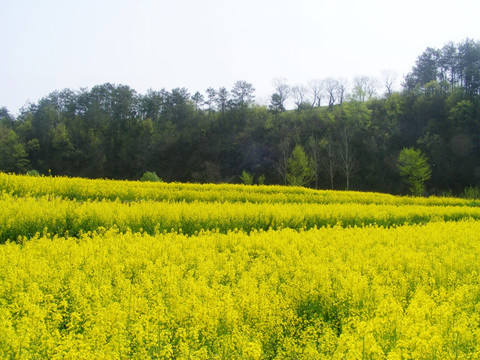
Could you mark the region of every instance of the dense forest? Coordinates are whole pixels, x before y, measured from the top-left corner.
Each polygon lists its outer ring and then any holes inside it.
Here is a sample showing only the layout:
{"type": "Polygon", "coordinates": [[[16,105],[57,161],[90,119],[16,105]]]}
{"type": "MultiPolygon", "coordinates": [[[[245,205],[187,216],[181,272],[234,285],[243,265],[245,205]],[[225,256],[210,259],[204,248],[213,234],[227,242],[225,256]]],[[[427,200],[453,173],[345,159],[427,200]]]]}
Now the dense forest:
{"type": "Polygon", "coordinates": [[[431,178],[427,183],[427,194],[460,193],[466,188],[480,183],[480,42],[468,39],[460,43],[449,43],[440,49],[428,48],[419,56],[410,73],[404,78],[401,91],[394,91],[395,74],[386,73],[382,81],[369,77],[356,77],[350,84],[344,79],[313,80],[306,85],[292,87],[277,78],[269,106],[255,103],[255,86],[245,81],[237,81],[231,89],[221,88],[192,93],[184,88],[153,90],[141,95],[127,85],[104,84],[88,89],[55,91],[33,104],[27,104],[14,118],[5,107],[0,109],[0,171],[23,173],[33,169],[43,174],[76,176],[94,178],[138,179],[147,171],[153,171],[165,181],[200,182],[241,182],[241,174],[252,174],[254,182],[269,184],[289,184],[288,171],[294,150],[302,149],[307,156],[311,176],[306,177],[306,185],[318,188],[350,189],[399,193],[407,193],[407,186],[402,182],[397,165],[399,154],[403,148],[413,147],[424,153],[431,168],[431,178]],[[286,109],[286,104],[294,104],[293,109],[286,109]]]}

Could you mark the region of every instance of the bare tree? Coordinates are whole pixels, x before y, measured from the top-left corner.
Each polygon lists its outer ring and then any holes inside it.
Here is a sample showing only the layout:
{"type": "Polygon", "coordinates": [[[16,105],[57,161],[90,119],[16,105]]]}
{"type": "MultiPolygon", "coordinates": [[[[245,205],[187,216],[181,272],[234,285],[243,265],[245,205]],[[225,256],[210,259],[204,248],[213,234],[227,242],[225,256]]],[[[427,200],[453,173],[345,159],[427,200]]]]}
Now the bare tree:
{"type": "Polygon", "coordinates": [[[323,82],[324,88],[329,98],[329,107],[333,106],[335,104],[338,86],[338,82],[336,79],[332,78],[326,78],[323,82]]]}
{"type": "Polygon", "coordinates": [[[278,105],[282,111],[285,109],[285,102],[291,95],[292,91],[291,86],[287,84],[286,79],[282,78],[275,78],[273,81],[273,85],[275,90],[276,100],[277,98],[278,105]]]}
{"type": "Polygon", "coordinates": [[[395,84],[396,81],[398,77],[398,73],[395,72],[391,70],[386,70],[382,71],[382,77],[383,83],[386,89],[386,95],[389,96],[392,94],[395,84]]]}
{"type": "Polygon", "coordinates": [[[334,188],[334,174],[336,166],[336,161],[334,145],[333,140],[331,134],[329,134],[324,138],[322,139],[321,146],[324,150],[324,156],[322,159],[322,163],[324,167],[327,171],[329,175],[330,183],[332,191],[334,188]]]}
{"type": "Polygon", "coordinates": [[[366,97],[366,87],[367,77],[365,76],[358,76],[354,78],[354,84],[352,93],[352,97],[357,100],[363,102],[365,101],[366,97]]]}
{"type": "Polygon", "coordinates": [[[354,84],[353,97],[357,100],[362,102],[373,97],[376,92],[378,81],[375,77],[365,76],[359,76],[354,78],[354,84]]]}
{"type": "Polygon", "coordinates": [[[308,85],[312,98],[313,98],[311,106],[314,107],[315,105],[320,106],[321,104],[321,100],[323,89],[323,83],[322,81],[317,79],[312,79],[314,80],[309,81],[308,85]]]}
{"type": "Polygon", "coordinates": [[[292,88],[292,92],[294,100],[295,105],[297,106],[297,110],[299,110],[301,105],[303,104],[307,95],[308,91],[308,90],[305,86],[301,85],[298,85],[292,88]]]}
{"type": "Polygon", "coordinates": [[[338,103],[341,104],[343,103],[344,98],[347,91],[348,80],[345,78],[340,78],[337,80],[338,84],[337,95],[338,99],[338,103]]]}
{"type": "Polygon", "coordinates": [[[346,178],[346,190],[349,190],[350,186],[350,179],[352,175],[356,169],[356,156],[354,150],[352,146],[352,135],[348,128],[344,128],[339,135],[339,142],[337,146],[337,150],[339,162],[342,171],[346,178]]]}
{"type": "Polygon", "coordinates": [[[318,189],[319,167],[320,169],[320,145],[318,140],[316,136],[312,135],[308,140],[308,143],[309,151],[311,154],[312,169],[314,174],[315,182],[315,189],[318,189]]]}
{"type": "Polygon", "coordinates": [[[375,77],[368,77],[368,79],[366,89],[368,97],[368,99],[370,99],[376,94],[378,86],[378,79],[375,77]]]}
{"type": "Polygon", "coordinates": [[[278,148],[280,155],[279,159],[275,166],[275,168],[282,178],[284,182],[284,186],[285,185],[287,184],[287,180],[288,164],[290,155],[291,145],[290,138],[286,137],[279,143],[278,148]]]}

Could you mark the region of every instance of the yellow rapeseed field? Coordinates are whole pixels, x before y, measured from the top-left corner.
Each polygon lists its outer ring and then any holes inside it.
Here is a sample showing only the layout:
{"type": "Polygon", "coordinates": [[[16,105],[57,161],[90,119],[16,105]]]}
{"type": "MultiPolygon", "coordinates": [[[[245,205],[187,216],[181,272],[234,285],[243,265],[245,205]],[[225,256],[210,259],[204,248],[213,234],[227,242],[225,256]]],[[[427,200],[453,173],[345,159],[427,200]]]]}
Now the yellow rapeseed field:
{"type": "Polygon", "coordinates": [[[323,191],[285,187],[148,183],[0,175],[0,359],[410,359],[480,359],[480,210],[472,201],[450,198],[413,198],[367,193],[323,191]]]}
{"type": "Polygon", "coordinates": [[[418,198],[393,196],[388,194],[347,191],[316,190],[298,187],[272,186],[251,186],[227,184],[195,184],[128,181],[94,180],[78,178],[47,177],[43,176],[37,177],[0,173],[0,190],[15,196],[34,196],[51,195],[63,198],[81,200],[107,200],[134,201],[143,200],[166,201],[174,201],[231,202],[274,203],[347,203],[409,205],[436,205],[469,206],[473,201],[464,199],[441,197],[418,198]]]}

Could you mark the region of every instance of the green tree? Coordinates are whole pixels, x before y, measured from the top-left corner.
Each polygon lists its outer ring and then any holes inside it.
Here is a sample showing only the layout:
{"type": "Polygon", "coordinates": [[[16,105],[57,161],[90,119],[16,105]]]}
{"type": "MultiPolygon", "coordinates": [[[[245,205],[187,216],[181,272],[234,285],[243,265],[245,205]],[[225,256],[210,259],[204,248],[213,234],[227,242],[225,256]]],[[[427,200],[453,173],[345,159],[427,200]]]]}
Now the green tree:
{"type": "Polygon", "coordinates": [[[253,175],[244,170],[243,170],[241,175],[240,178],[243,183],[243,184],[248,185],[252,185],[253,183],[253,175]]]}
{"type": "Polygon", "coordinates": [[[311,182],[314,177],[314,173],[310,161],[301,145],[296,145],[289,160],[288,159],[287,173],[286,177],[289,184],[295,186],[306,186],[311,182]]]}
{"type": "Polygon", "coordinates": [[[0,126],[0,171],[22,173],[26,171],[29,162],[25,148],[18,136],[14,131],[3,126],[0,126]]]}
{"type": "Polygon", "coordinates": [[[431,176],[431,169],[426,157],[421,151],[413,148],[404,148],[400,153],[398,160],[398,167],[401,176],[408,186],[412,195],[417,196],[422,196],[425,192],[425,181],[429,180],[431,176]]]}
{"type": "Polygon", "coordinates": [[[283,112],[286,110],[284,105],[285,105],[286,100],[290,97],[291,93],[291,87],[287,84],[285,79],[279,78],[273,80],[273,84],[275,89],[275,93],[271,97],[271,103],[269,107],[273,112],[283,112]]]}
{"type": "Polygon", "coordinates": [[[233,103],[241,109],[243,109],[253,103],[255,98],[254,93],[255,89],[252,84],[245,81],[236,81],[231,92],[233,99],[233,103]]]}
{"type": "Polygon", "coordinates": [[[224,118],[228,103],[229,99],[229,94],[228,90],[224,87],[220,87],[216,93],[216,95],[215,100],[217,109],[221,111],[222,116],[222,120],[224,118]]]}
{"type": "Polygon", "coordinates": [[[50,149],[51,153],[50,160],[50,167],[55,174],[67,174],[71,171],[72,163],[71,159],[75,149],[72,142],[71,137],[65,124],[61,123],[56,126],[50,130],[49,135],[51,140],[50,149]]]}
{"type": "Polygon", "coordinates": [[[406,76],[405,81],[406,88],[411,90],[416,86],[422,86],[432,81],[436,81],[438,76],[438,61],[440,57],[440,50],[429,47],[416,59],[416,64],[413,68],[411,73],[406,76]]]}
{"type": "Polygon", "coordinates": [[[271,95],[271,101],[269,107],[269,108],[273,113],[277,113],[285,111],[284,102],[280,94],[276,93],[275,93],[271,95]]]}
{"type": "Polygon", "coordinates": [[[259,175],[257,181],[258,185],[264,185],[265,181],[265,176],[266,175],[263,174],[259,175]]]}

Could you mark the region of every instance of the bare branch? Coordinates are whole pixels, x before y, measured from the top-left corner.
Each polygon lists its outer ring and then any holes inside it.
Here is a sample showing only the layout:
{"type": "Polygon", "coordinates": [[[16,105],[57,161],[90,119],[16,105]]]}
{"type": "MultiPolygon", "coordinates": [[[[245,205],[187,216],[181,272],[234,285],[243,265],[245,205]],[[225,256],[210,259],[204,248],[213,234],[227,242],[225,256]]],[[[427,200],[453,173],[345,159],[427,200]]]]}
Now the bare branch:
{"type": "Polygon", "coordinates": [[[350,131],[345,127],[340,133],[339,141],[337,150],[340,167],[346,178],[346,190],[349,190],[350,184],[350,179],[353,173],[355,172],[357,163],[356,162],[356,155],[352,146],[352,135],[350,131]]]}
{"type": "Polygon", "coordinates": [[[391,95],[395,86],[395,83],[398,77],[398,73],[395,72],[391,70],[385,70],[383,71],[382,72],[382,80],[387,92],[386,91],[387,97],[391,95]]]}
{"type": "Polygon", "coordinates": [[[272,82],[275,90],[275,94],[277,94],[278,101],[281,108],[284,108],[285,102],[290,97],[292,93],[292,89],[291,87],[284,78],[275,78],[272,82]]]}
{"type": "Polygon", "coordinates": [[[277,171],[281,176],[283,180],[285,186],[287,183],[287,178],[288,162],[290,154],[291,143],[289,138],[285,138],[279,143],[278,147],[279,153],[280,151],[280,156],[278,161],[275,166],[275,168],[277,171]]]}
{"type": "Polygon", "coordinates": [[[353,98],[359,101],[365,101],[366,99],[370,99],[375,95],[377,87],[378,81],[375,77],[365,76],[359,76],[354,78],[354,84],[353,95],[352,93],[353,98]]]}
{"type": "Polygon", "coordinates": [[[339,84],[337,80],[333,78],[328,78],[323,81],[324,87],[325,90],[329,98],[329,107],[333,106],[335,104],[336,100],[338,85],[339,84]]]}
{"type": "Polygon", "coordinates": [[[292,88],[292,92],[294,100],[295,105],[296,103],[297,109],[300,109],[300,107],[304,102],[307,92],[308,94],[308,90],[305,86],[301,85],[298,85],[292,88]]]}
{"type": "Polygon", "coordinates": [[[311,106],[314,107],[315,105],[320,106],[321,104],[321,100],[323,89],[323,85],[324,85],[322,81],[318,79],[314,79],[310,81],[309,81],[308,85],[312,98],[313,98],[311,106]]]}
{"type": "Polygon", "coordinates": [[[338,82],[338,84],[337,95],[339,104],[342,104],[346,93],[347,91],[348,80],[345,78],[339,78],[337,82],[338,82]]]}

